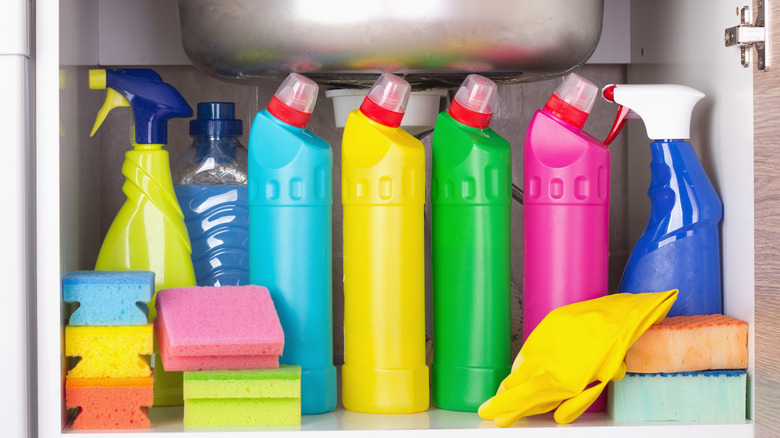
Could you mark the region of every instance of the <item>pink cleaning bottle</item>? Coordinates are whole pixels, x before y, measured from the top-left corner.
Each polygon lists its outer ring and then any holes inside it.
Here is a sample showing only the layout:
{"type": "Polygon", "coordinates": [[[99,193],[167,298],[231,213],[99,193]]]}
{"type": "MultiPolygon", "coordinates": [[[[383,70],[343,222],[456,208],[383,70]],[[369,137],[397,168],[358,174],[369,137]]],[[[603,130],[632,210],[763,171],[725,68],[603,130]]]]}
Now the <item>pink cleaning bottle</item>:
{"type": "Polygon", "coordinates": [[[608,250],[609,184],[610,152],[603,143],[582,130],[599,90],[595,85],[575,74],[569,74],[542,109],[535,113],[527,131],[524,144],[524,217],[523,336],[524,341],[550,311],[565,305],[606,295],[608,286],[608,250]]]}

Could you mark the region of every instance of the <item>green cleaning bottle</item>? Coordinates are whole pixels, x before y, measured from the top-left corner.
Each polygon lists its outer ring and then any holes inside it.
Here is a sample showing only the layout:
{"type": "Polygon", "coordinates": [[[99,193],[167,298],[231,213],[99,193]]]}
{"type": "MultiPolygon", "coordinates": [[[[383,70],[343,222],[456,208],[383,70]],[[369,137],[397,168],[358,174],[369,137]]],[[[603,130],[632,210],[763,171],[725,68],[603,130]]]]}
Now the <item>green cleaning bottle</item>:
{"type": "Polygon", "coordinates": [[[476,412],[480,405],[494,395],[501,382],[510,372],[510,222],[511,192],[511,152],[509,143],[488,127],[496,100],[496,85],[487,78],[473,74],[468,76],[458,91],[449,109],[437,117],[432,142],[432,180],[431,184],[434,356],[432,367],[433,401],[437,407],[450,410],[476,412]]]}
{"type": "MultiPolygon", "coordinates": [[[[131,143],[134,148],[126,153],[122,173],[126,179],[122,189],[127,198],[110,227],[101,247],[95,270],[145,270],[155,272],[155,296],[149,305],[150,321],[154,320],[156,292],[165,288],[196,286],[191,256],[191,247],[182,212],[177,201],[171,177],[168,152],[162,149],[167,140],[167,120],[174,117],[191,117],[193,112],[182,96],[151,69],[99,69],[90,71],[89,82],[90,89],[107,89],[107,97],[97,116],[91,135],[95,133],[111,110],[117,107],[130,107],[134,121],[131,125],[131,143]]],[[[158,354],[155,354],[154,406],[182,405],[182,372],[165,373],[158,354]]]]}

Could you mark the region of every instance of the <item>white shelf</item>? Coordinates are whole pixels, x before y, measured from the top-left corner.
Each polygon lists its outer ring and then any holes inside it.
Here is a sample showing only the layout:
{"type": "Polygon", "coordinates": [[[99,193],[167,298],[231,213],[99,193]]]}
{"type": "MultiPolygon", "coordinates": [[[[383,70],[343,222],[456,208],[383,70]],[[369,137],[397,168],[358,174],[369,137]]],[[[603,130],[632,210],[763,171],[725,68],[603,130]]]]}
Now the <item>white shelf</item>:
{"type": "MultiPolygon", "coordinates": [[[[301,427],[211,428],[185,428],[182,424],[182,407],[151,408],[150,416],[154,426],[151,430],[141,431],[144,437],[171,437],[173,433],[178,438],[215,438],[256,436],[309,437],[328,437],[348,435],[365,436],[368,430],[373,438],[397,436],[402,432],[405,437],[423,436],[428,437],[442,436],[497,437],[535,437],[622,438],[679,437],[734,438],[754,436],[754,424],[748,421],[735,424],[706,424],[675,422],[641,423],[615,423],[604,413],[585,414],[570,425],[557,425],[550,414],[542,415],[522,420],[510,428],[500,429],[491,422],[482,420],[474,413],[466,413],[434,409],[422,413],[407,415],[381,415],[350,412],[340,408],[330,413],[319,415],[303,416],[301,427]]],[[[61,435],[66,437],[105,438],[123,436],[113,432],[77,432],[67,429],[61,435]]]]}

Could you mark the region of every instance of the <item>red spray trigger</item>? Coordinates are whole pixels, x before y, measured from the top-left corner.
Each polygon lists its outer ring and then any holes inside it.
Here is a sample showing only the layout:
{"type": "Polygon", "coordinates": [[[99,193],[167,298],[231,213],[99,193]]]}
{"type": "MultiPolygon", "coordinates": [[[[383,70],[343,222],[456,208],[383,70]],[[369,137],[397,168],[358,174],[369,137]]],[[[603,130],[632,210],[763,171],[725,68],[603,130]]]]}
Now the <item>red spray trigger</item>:
{"type": "MultiPolygon", "coordinates": [[[[614,122],[610,132],[604,142],[605,146],[611,144],[620,132],[625,124],[627,116],[630,110],[630,108],[620,105],[614,122]]],[[[605,100],[614,103],[614,91],[615,85],[609,85],[604,88],[602,93],[605,100]]]]}

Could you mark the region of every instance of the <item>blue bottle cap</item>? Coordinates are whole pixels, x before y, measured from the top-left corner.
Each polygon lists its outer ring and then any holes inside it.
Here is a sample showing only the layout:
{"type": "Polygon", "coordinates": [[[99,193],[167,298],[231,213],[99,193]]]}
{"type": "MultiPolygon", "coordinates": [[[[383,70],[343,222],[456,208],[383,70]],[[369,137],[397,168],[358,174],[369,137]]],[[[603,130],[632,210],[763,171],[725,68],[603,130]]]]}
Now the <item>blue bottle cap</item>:
{"type": "Polygon", "coordinates": [[[243,133],[243,125],[241,120],[235,119],[235,104],[232,102],[202,102],[197,104],[197,118],[190,121],[190,136],[241,136],[243,133]]]}

